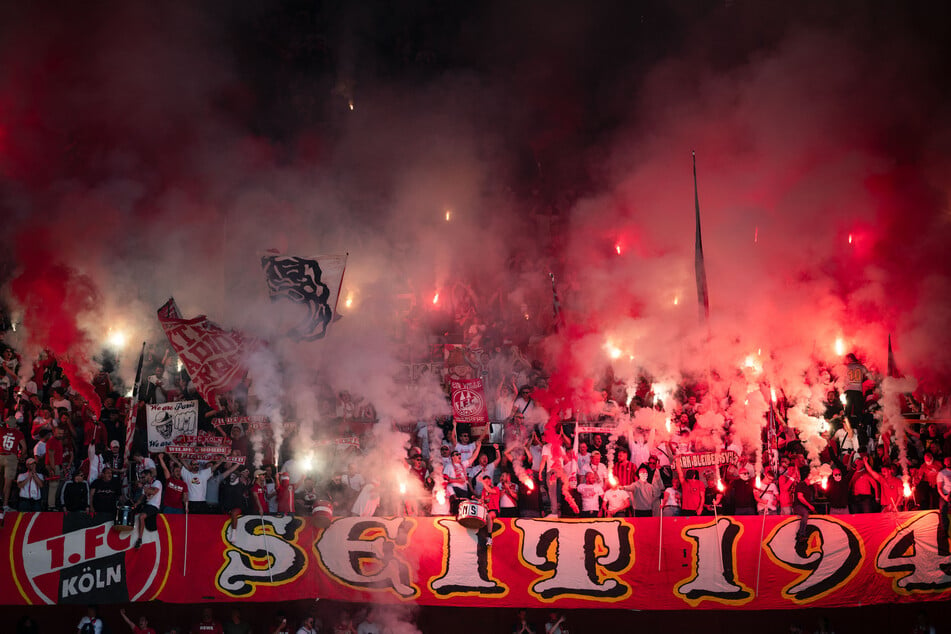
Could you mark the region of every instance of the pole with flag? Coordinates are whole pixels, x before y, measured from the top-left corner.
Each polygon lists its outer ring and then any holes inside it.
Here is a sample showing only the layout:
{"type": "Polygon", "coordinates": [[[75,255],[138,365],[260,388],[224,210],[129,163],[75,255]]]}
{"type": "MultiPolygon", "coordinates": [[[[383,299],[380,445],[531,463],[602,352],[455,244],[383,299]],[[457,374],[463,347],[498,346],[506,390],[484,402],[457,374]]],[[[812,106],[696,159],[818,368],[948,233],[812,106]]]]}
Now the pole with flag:
{"type": "Polygon", "coordinates": [[[549,272],[551,283],[553,299],[553,328],[556,333],[564,326],[564,317],[562,313],[561,304],[557,289],[555,276],[553,272],[549,272]]]}
{"type": "Polygon", "coordinates": [[[695,217],[696,221],[695,240],[695,271],[698,297],[699,315],[702,322],[709,321],[709,298],[702,245],[699,198],[697,182],[696,159],[696,153],[692,151],[693,161],[693,173],[695,200],[695,217]]]}
{"type": "MultiPolygon", "coordinates": [[[[124,449],[124,458],[127,463],[130,460],[131,450],[134,436],[136,420],[136,414],[139,389],[146,346],[146,342],[143,342],[139,357],[132,391],[132,395],[128,414],[126,422],[126,435],[124,449]]],[[[131,469],[126,475],[131,479],[131,469]]],[[[131,486],[131,480],[128,484],[131,486]]]]}
{"type": "Polygon", "coordinates": [[[889,333],[888,338],[888,347],[887,370],[887,374],[889,377],[898,378],[901,376],[897,368],[895,361],[892,345],[891,335],[889,333]]]}

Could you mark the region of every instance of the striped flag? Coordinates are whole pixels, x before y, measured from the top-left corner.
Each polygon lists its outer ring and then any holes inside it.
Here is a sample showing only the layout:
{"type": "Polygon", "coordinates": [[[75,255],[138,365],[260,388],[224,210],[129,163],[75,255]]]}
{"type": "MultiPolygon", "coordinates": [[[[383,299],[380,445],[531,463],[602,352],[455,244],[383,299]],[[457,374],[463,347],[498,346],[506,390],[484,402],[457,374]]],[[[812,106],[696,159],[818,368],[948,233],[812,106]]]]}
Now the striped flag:
{"type": "Polygon", "coordinates": [[[131,401],[129,411],[126,422],[126,435],[124,449],[124,456],[127,461],[129,459],[134,436],[136,420],[136,410],[137,406],[139,389],[146,345],[146,342],[143,342],[137,366],[134,383],[133,384],[131,401]]]}
{"type": "Polygon", "coordinates": [[[695,269],[698,298],[698,302],[701,320],[706,322],[709,318],[709,298],[703,253],[701,231],[699,198],[698,194],[696,164],[696,155],[693,151],[693,173],[695,197],[696,236],[695,241],[695,269]]]}
{"type": "Polygon", "coordinates": [[[159,320],[169,341],[205,402],[214,408],[217,404],[217,398],[234,388],[247,372],[245,361],[249,352],[259,341],[234,330],[226,331],[203,315],[189,319],[183,318],[173,298],[157,310],[159,320]]]}

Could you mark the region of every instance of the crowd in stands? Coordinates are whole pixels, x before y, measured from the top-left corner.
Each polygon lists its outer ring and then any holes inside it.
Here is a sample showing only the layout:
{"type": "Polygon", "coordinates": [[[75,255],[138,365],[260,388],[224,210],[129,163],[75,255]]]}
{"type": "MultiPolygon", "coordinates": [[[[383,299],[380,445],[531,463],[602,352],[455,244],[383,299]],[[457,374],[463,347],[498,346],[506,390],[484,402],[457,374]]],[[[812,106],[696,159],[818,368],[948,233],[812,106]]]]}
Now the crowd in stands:
{"type": "Polygon", "coordinates": [[[52,510],[115,517],[117,506],[134,507],[139,531],[153,527],[157,513],[295,513],[305,515],[332,507],[334,515],[455,514],[462,500],[479,501],[491,517],[581,517],[738,514],[851,513],[946,508],[951,478],[951,425],[931,418],[941,401],[904,394],[902,412],[908,427],[903,439],[892,438],[882,425],[880,379],[851,354],[840,367],[849,377],[834,377],[835,367],[817,368],[827,396],[821,416],[823,448],[811,454],[787,418],[790,405],[783,394],[773,399],[762,421],[761,447],[742,444],[731,431],[729,397],[716,397],[703,380],[684,380],[663,400],[645,375],[622,383],[609,367],[596,386],[602,401],[574,410],[543,412],[534,395],[548,388],[549,373],[531,354],[533,338],[480,322],[463,292],[450,317],[459,335],[455,343],[443,337],[423,370],[441,377],[447,405],[450,398],[447,376],[483,378],[489,425],[455,423],[451,416],[386,423],[407,434],[398,478],[383,473],[362,458],[373,450],[374,405],[354,394],[320,382],[314,385],[318,414],[330,435],[353,442],[327,443],[303,452],[292,429],[277,447],[267,432],[248,433],[242,424],[216,425],[212,422],[248,413],[249,390],[246,382],[214,406],[203,401],[168,345],[148,346],[135,413],[109,358],[91,381],[103,406],[97,417],[49,352],[26,360],[11,346],[0,341],[0,399],[3,409],[0,455],[4,510],[52,510]],[[236,461],[197,461],[145,450],[144,420],[146,404],[197,398],[200,434],[226,436],[236,461]],[[699,453],[729,455],[733,458],[704,468],[682,468],[678,456],[699,453]],[[661,411],[667,430],[639,427],[639,409],[661,411]],[[701,429],[697,422],[710,412],[723,416],[722,430],[701,429]],[[127,423],[135,425],[130,455],[125,455],[127,423]]]}

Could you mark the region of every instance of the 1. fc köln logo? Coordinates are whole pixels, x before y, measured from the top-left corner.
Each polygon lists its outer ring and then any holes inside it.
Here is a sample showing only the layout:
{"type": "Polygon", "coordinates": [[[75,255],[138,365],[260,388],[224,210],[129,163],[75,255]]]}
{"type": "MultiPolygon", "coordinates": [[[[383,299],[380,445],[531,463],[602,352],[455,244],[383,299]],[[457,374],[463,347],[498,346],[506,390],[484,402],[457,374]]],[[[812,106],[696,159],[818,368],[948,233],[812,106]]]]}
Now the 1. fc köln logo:
{"type": "Polygon", "coordinates": [[[141,548],[134,549],[134,531],[118,531],[113,528],[113,522],[97,523],[87,516],[71,517],[50,513],[18,514],[10,542],[12,569],[14,580],[22,596],[28,603],[41,604],[71,603],[76,604],[120,603],[154,598],[165,584],[170,568],[170,530],[164,518],[159,515],[157,532],[145,531],[141,548]]]}

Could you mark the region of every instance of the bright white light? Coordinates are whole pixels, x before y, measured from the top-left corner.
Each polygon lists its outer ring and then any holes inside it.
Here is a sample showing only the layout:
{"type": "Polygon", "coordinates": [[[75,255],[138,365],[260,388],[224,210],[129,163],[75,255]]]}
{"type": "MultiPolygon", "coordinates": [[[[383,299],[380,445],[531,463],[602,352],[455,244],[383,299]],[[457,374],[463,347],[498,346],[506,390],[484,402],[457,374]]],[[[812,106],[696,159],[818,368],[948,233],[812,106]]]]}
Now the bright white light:
{"type": "Polygon", "coordinates": [[[677,296],[675,296],[673,300],[673,305],[677,306],[679,303],[679,297],[677,296]]]}
{"type": "Polygon", "coordinates": [[[313,458],[310,454],[306,456],[301,460],[301,466],[305,472],[309,472],[313,467],[313,458]]]}
{"type": "Polygon", "coordinates": [[[616,244],[615,246],[615,250],[617,254],[617,255],[621,255],[621,248],[620,244],[616,244]]]}
{"type": "Polygon", "coordinates": [[[438,303],[439,299],[439,294],[437,291],[434,295],[432,302],[435,306],[438,303]]]}
{"type": "Polygon", "coordinates": [[[349,108],[352,112],[354,109],[354,103],[352,99],[348,101],[348,104],[349,108]]]}
{"type": "Polygon", "coordinates": [[[448,223],[451,219],[451,210],[446,210],[445,213],[445,219],[448,223]]]}
{"type": "Polygon", "coordinates": [[[178,359],[177,362],[176,367],[178,372],[181,372],[183,368],[183,363],[181,359],[178,359]]]}
{"type": "Polygon", "coordinates": [[[841,395],[840,393],[840,401],[843,406],[847,404],[847,401],[846,396],[843,392],[841,395]]]}
{"type": "Polygon", "coordinates": [[[845,355],[846,347],[845,341],[841,337],[837,337],[834,344],[834,348],[836,355],[841,356],[845,355]]]}
{"type": "Polygon", "coordinates": [[[777,401],[777,397],[775,389],[771,387],[770,389],[770,393],[771,401],[774,403],[778,402],[777,401]]]}
{"type": "Polygon", "coordinates": [[[348,309],[352,306],[353,302],[353,295],[352,293],[348,293],[348,294],[345,301],[345,305],[348,309]]]}
{"type": "Polygon", "coordinates": [[[610,358],[614,360],[618,359],[622,355],[622,351],[616,346],[613,343],[609,342],[605,344],[605,348],[610,358]]]}
{"type": "Polygon", "coordinates": [[[126,344],[127,338],[124,332],[117,330],[110,330],[107,340],[110,346],[117,349],[123,348],[126,344]]]}

